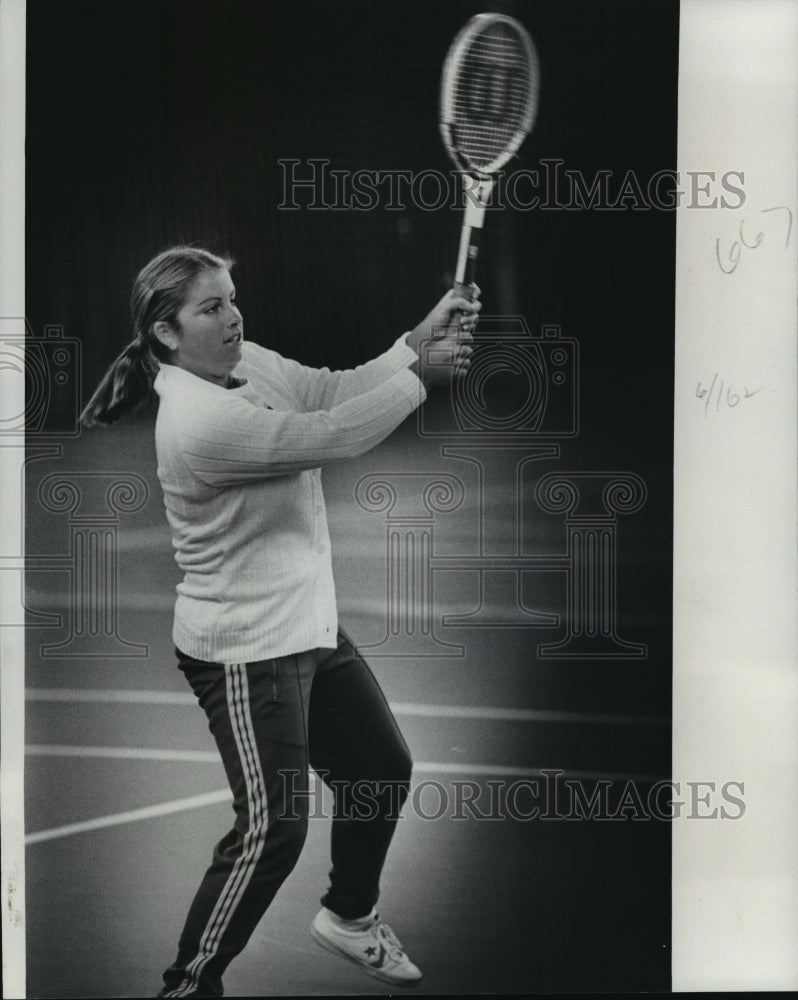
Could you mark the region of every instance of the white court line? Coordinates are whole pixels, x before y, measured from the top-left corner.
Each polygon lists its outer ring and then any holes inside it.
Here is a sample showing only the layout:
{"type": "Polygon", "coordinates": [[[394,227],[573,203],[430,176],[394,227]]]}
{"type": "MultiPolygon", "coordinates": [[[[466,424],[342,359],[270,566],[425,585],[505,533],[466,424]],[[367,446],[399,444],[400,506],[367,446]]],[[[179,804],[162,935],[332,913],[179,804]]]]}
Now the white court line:
{"type": "Polygon", "coordinates": [[[486,719],[491,720],[526,722],[530,721],[575,723],[579,724],[644,726],[648,725],[669,726],[669,720],[658,717],[558,711],[554,710],[518,709],[494,707],[484,707],[434,705],[411,703],[390,703],[394,714],[436,718],[486,719]]]}
{"type": "MultiPolygon", "coordinates": [[[[523,722],[553,722],[599,725],[670,726],[669,720],[657,717],[613,714],[568,712],[560,711],[490,707],[436,705],[421,703],[391,702],[390,707],[395,714],[405,716],[523,722]]],[[[26,700],[39,702],[176,705],[194,705],[197,701],[191,692],[179,692],[135,689],[131,690],[107,689],[27,688],[26,700]]]]}
{"type": "Polygon", "coordinates": [[[609,780],[621,782],[634,781],[645,783],[665,780],[665,776],[639,773],[623,773],[603,771],[570,770],[544,765],[537,767],[524,767],[483,764],[436,762],[420,762],[413,761],[413,773],[436,773],[475,776],[502,776],[540,779],[544,772],[557,773],[562,780],[609,780]]]}
{"type": "MultiPolygon", "coordinates": [[[[187,798],[95,818],[28,834],[25,838],[25,846],[100,829],[145,820],[181,811],[217,804],[232,799],[231,793],[226,789],[187,798]]],[[[60,756],[174,760],[219,762],[217,755],[211,752],[162,750],[128,747],[89,747],[58,745],[28,745],[25,753],[41,756],[60,756]]],[[[544,769],[496,765],[418,761],[413,764],[414,777],[420,774],[438,774],[524,778],[540,780],[544,769]]],[[[651,784],[663,778],[654,775],[562,770],[546,767],[549,773],[555,773],[560,780],[611,780],[621,782],[637,781],[651,784]]],[[[311,772],[313,787],[318,780],[315,774],[311,772]]]]}
{"type": "Polygon", "coordinates": [[[26,688],[26,700],[38,702],[73,703],[143,704],[154,705],[165,704],[196,705],[196,699],[192,692],[180,692],[134,689],[100,689],[26,688]]]}
{"type": "Polygon", "coordinates": [[[85,746],[46,744],[28,744],[25,748],[26,755],[115,759],[134,759],[168,761],[211,763],[222,763],[219,754],[214,751],[196,751],[152,748],[85,746]]]}
{"type": "Polygon", "coordinates": [[[220,803],[232,799],[231,791],[224,789],[187,798],[96,818],[49,829],[27,835],[25,839],[26,846],[71,835],[166,815],[177,812],[220,803]]]}
{"type": "MultiPolygon", "coordinates": [[[[590,780],[611,779],[618,781],[652,781],[663,780],[661,775],[561,769],[548,766],[534,768],[506,765],[457,762],[437,762],[413,761],[413,773],[435,773],[465,775],[485,775],[523,777],[540,777],[544,769],[550,771],[557,770],[564,779],[574,778],[590,780]]],[[[222,763],[216,751],[185,751],[160,748],[114,747],[48,744],[28,744],[25,748],[26,755],[115,759],[136,759],[209,763],[222,763]]]]}

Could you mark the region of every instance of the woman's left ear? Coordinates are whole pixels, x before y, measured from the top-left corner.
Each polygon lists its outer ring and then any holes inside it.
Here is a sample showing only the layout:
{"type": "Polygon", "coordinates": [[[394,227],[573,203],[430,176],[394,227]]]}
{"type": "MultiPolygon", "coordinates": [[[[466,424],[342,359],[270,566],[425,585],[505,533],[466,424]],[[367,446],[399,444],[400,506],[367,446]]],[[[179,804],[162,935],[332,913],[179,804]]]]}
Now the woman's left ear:
{"type": "Polygon", "coordinates": [[[156,321],[153,326],[153,332],[157,338],[165,347],[171,351],[176,350],[180,342],[177,332],[171,324],[166,321],[156,321]]]}

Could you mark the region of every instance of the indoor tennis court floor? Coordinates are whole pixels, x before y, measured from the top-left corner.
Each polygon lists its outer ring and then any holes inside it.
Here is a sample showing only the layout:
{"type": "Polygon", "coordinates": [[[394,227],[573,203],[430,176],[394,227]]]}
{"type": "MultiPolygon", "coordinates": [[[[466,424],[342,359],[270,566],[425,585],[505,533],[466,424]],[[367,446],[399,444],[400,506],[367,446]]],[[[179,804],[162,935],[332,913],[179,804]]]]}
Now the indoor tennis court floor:
{"type": "MultiPolygon", "coordinates": [[[[426,975],[417,992],[431,994],[654,991],[668,988],[670,860],[668,824],[649,820],[527,820],[531,802],[524,789],[547,768],[584,781],[636,782],[641,790],[668,773],[670,730],[656,691],[658,624],[633,615],[624,622],[647,641],[651,652],[646,664],[539,663],[536,658],[539,629],[448,629],[446,638],[465,645],[464,656],[369,656],[414,755],[413,793],[398,826],[383,880],[380,910],[426,975]],[[489,807],[491,789],[519,788],[514,809],[489,807]],[[463,796],[477,799],[475,811],[463,806],[463,796]]],[[[29,997],[136,997],[156,995],[162,969],[170,963],[185,912],[216,841],[228,830],[232,813],[224,776],[204,720],[175,665],[170,637],[172,593],[176,579],[146,428],[137,425],[113,435],[92,434],[64,448],[57,469],[135,470],[152,488],[144,505],[118,520],[118,636],[141,647],[137,656],[59,656],[55,647],[66,638],[70,576],[65,566],[29,575],[28,608],[62,615],[61,626],[30,627],[26,684],[27,970],[29,997]]],[[[231,996],[385,994],[393,990],[315,946],[307,931],[327,882],[329,823],[326,794],[318,796],[303,856],[245,950],[226,973],[226,993],[231,996]]],[[[353,483],[376,467],[365,459],[325,478],[342,620],[360,644],[378,643],[385,617],[385,521],[352,504],[353,483]]],[[[40,555],[69,553],[70,515],[39,509],[31,499],[28,546],[40,555]]],[[[437,534],[439,549],[468,548],[467,503],[437,534]]],[[[379,468],[406,468],[425,459],[408,453],[402,434],[379,454],[379,468]]],[[[467,579],[438,588],[445,610],[466,608],[474,596],[467,579]]],[[[45,460],[28,469],[28,498],[56,466],[45,460]]],[[[541,607],[561,600],[556,580],[535,597],[541,607]]],[[[645,571],[633,547],[625,556],[630,574],[645,571]]],[[[555,545],[560,525],[553,522],[546,545],[555,545]]]]}

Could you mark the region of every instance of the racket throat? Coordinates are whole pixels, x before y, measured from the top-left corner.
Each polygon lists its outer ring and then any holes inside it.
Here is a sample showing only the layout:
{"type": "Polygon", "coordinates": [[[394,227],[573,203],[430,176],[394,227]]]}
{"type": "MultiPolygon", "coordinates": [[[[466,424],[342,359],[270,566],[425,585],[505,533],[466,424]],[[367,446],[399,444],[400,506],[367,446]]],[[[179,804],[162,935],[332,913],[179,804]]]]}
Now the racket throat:
{"type": "Polygon", "coordinates": [[[475,177],[464,174],[463,180],[465,199],[465,216],[463,221],[455,275],[456,286],[467,286],[473,283],[476,270],[476,264],[479,251],[479,243],[484,221],[485,211],[489,204],[493,186],[493,178],[481,178],[474,184],[475,177]]]}

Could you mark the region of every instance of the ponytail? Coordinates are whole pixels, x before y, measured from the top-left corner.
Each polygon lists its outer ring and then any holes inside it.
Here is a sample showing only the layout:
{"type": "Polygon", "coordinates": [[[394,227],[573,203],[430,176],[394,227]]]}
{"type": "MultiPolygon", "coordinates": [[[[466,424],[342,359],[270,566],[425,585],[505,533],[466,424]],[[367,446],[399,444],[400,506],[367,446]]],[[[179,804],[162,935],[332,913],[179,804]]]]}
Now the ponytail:
{"type": "Polygon", "coordinates": [[[174,325],[191,284],[202,272],[222,268],[231,269],[234,263],[231,257],[219,257],[202,248],[178,245],[164,251],[151,260],[136,277],[131,297],[131,311],[136,337],[123,350],[109,368],[82,413],[79,421],[86,427],[116,422],[123,415],[154,399],[153,385],[159,369],[158,361],[168,362],[172,352],[154,335],[154,324],[160,320],[174,325]]]}
{"type": "Polygon", "coordinates": [[[106,372],[97,388],[81,414],[80,421],[87,428],[100,424],[113,424],[125,413],[134,411],[154,398],[153,384],[158,371],[158,365],[151,348],[141,337],[137,337],[125,347],[106,372]]]}

